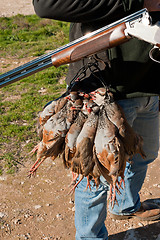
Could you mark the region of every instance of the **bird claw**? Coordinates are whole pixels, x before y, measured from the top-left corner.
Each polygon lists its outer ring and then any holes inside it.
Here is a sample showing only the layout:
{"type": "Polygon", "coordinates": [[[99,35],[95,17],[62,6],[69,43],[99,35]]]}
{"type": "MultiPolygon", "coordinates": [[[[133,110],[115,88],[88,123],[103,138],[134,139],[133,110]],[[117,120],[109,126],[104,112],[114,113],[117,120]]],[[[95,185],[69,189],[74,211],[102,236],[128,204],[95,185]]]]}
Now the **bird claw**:
{"type": "Polygon", "coordinates": [[[27,177],[35,176],[36,174],[36,172],[38,168],[46,158],[47,157],[43,157],[40,162],[40,159],[38,159],[34,164],[29,171],[29,175],[28,173],[27,177]]]}
{"type": "MultiPolygon", "coordinates": [[[[69,194],[67,195],[72,194],[74,193],[76,188],[78,185],[82,180],[84,176],[82,175],[81,175],[77,183],[74,184],[74,185],[68,193],[69,194]]],[[[77,177],[78,179],[79,174],[77,177]]]]}
{"type": "Polygon", "coordinates": [[[31,176],[35,177],[36,176],[36,172],[38,168],[41,163],[39,163],[36,167],[35,163],[28,172],[29,174],[28,173],[27,177],[31,178],[31,176]]]}
{"type": "Polygon", "coordinates": [[[111,208],[113,209],[116,203],[117,207],[118,206],[118,202],[116,198],[116,196],[114,196],[110,199],[108,200],[110,200],[111,208]]]}
{"type": "Polygon", "coordinates": [[[34,178],[36,175],[36,170],[38,169],[30,169],[28,172],[30,173],[26,176],[30,178],[33,176],[34,178]]]}
{"type": "Polygon", "coordinates": [[[110,185],[110,187],[109,198],[108,198],[110,202],[112,209],[114,208],[115,204],[118,206],[118,202],[116,196],[116,191],[120,196],[121,193],[117,186],[116,185],[115,183],[114,185],[110,185]]]}
{"type": "Polygon", "coordinates": [[[31,156],[35,154],[35,153],[38,149],[38,143],[28,154],[28,155],[32,155],[31,156]]]}
{"type": "Polygon", "coordinates": [[[79,175],[76,173],[72,172],[72,180],[70,184],[68,185],[70,186],[75,185],[78,177],[79,175]]]}
{"type": "Polygon", "coordinates": [[[118,187],[123,190],[125,187],[125,182],[124,178],[121,178],[120,182],[117,182],[118,187]],[[123,188],[122,186],[123,183],[123,188]]]}
{"type": "Polygon", "coordinates": [[[91,186],[90,181],[88,175],[87,178],[87,183],[86,190],[89,188],[91,192],[91,186]]]}
{"type": "Polygon", "coordinates": [[[118,205],[118,202],[116,198],[116,192],[120,195],[121,193],[119,189],[122,189],[122,191],[125,187],[125,181],[123,177],[122,176],[120,181],[117,180],[113,185],[110,185],[110,189],[109,198],[111,204],[112,210],[115,204],[118,205]],[[123,188],[122,186],[123,183],[123,188]]]}

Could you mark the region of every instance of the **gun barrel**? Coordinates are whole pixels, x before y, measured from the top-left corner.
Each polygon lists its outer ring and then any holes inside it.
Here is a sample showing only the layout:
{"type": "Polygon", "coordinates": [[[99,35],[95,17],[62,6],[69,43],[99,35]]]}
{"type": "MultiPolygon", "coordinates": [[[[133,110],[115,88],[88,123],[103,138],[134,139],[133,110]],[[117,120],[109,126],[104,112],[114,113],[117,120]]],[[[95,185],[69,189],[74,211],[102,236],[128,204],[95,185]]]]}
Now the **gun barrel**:
{"type": "Polygon", "coordinates": [[[20,80],[33,74],[49,67],[52,66],[52,62],[51,60],[49,61],[43,62],[33,66],[32,63],[33,62],[30,62],[12,70],[6,73],[1,75],[0,78],[0,88],[7,85],[15,82],[20,80]]]}
{"type": "Polygon", "coordinates": [[[5,73],[0,75],[0,88],[25,78],[26,77],[27,77],[42,70],[46,69],[52,66],[53,66],[52,57],[53,56],[56,54],[57,54],[71,45],[71,43],[63,46],[39,57],[33,60],[5,73]]]}
{"type": "Polygon", "coordinates": [[[140,21],[144,18],[149,18],[148,12],[145,8],[139,11],[128,16],[113,23],[103,27],[82,37],[71,42],[59,48],[41,56],[41,57],[35,59],[10,71],[1,75],[0,76],[0,88],[7,85],[20,80],[35,73],[52,66],[58,67],[58,66],[72,62],[80,60],[80,59],[104,50],[110,47],[114,47],[115,46],[124,42],[128,39],[125,35],[124,31],[126,26],[125,23],[134,24],[137,20],[140,21]],[[118,26],[121,26],[118,34],[114,34],[114,39],[110,39],[108,40],[114,40],[113,46],[111,41],[109,44],[103,44],[108,41],[107,35],[106,33],[112,29],[114,29],[118,26]],[[99,41],[98,48],[95,48],[96,44],[92,48],[93,44],[89,49],[90,42],[94,43],[94,39],[96,42],[98,37],[102,39],[102,42],[99,41]],[[116,37],[118,35],[120,35],[119,41],[117,44],[116,37]],[[85,50],[88,49],[88,51],[85,50]]]}

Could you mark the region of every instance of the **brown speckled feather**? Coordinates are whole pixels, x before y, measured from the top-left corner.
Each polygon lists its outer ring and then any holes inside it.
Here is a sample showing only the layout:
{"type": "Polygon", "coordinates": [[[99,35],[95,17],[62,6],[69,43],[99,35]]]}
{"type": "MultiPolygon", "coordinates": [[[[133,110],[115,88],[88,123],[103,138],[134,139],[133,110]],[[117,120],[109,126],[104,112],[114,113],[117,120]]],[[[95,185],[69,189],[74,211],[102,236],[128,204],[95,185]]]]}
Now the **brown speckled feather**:
{"type": "Polygon", "coordinates": [[[93,151],[94,139],[97,127],[98,119],[98,115],[96,115],[93,111],[88,117],[88,118],[84,124],[82,129],[79,135],[78,136],[76,143],[76,152],[74,157],[72,161],[72,171],[75,171],[75,168],[76,170],[78,165],[80,168],[80,172],[83,173],[84,176],[87,176],[92,169],[94,164],[93,163],[92,159],[93,157],[93,151]]]}

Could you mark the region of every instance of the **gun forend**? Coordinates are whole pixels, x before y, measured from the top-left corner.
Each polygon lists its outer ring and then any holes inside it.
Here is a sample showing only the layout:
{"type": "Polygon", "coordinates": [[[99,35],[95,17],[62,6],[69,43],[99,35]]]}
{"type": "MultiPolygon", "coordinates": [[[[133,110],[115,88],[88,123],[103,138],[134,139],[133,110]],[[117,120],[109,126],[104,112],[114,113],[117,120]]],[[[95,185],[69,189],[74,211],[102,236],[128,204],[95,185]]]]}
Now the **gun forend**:
{"type": "Polygon", "coordinates": [[[67,46],[60,52],[55,53],[52,57],[52,64],[56,67],[65,64],[77,61],[81,59],[105,50],[109,48],[116,47],[116,46],[126,42],[127,41],[131,38],[128,33],[126,33],[127,26],[133,27],[134,26],[136,22],[146,22],[150,25],[150,17],[148,11],[145,9],[143,9],[126,17],[111,24],[99,29],[84,36],[70,43],[69,47],[67,46]]]}
{"type": "Polygon", "coordinates": [[[92,37],[90,37],[90,33],[86,35],[86,39],[81,43],[77,43],[72,47],[69,50],[67,49],[59,53],[54,54],[52,58],[52,62],[55,67],[57,67],[64,64],[74,62],[99,52],[116,46],[121,44],[129,40],[127,36],[125,35],[126,23],[122,23],[109,29],[102,33],[100,33],[92,37]]]}

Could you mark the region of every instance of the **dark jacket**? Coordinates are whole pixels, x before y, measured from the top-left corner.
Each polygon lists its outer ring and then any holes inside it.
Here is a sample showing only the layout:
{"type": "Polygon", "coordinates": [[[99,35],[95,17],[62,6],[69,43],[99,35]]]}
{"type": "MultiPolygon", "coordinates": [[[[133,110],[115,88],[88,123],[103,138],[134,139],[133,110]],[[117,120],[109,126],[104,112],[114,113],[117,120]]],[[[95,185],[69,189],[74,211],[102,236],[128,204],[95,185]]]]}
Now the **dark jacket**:
{"type": "MultiPolygon", "coordinates": [[[[101,78],[110,88],[110,89],[114,94],[117,99],[154,95],[160,93],[160,80],[159,82],[160,65],[149,59],[149,52],[152,47],[150,44],[136,39],[133,39],[126,43],[98,54],[98,58],[102,59],[106,63],[106,67],[102,64],[99,65],[100,71],[91,74],[88,70],[86,75],[83,75],[83,80],[78,87],[90,91],[100,86],[101,86],[101,78]]],[[[143,0],[69,0],[33,0],[35,11],[40,17],[49,18],[64,21],[72,22],[70,30],[70,41],[71,41],[82,36],[87,32],[95,30],[105,25],[109,24],[143,8],[143,0]]],[[[84,61],[80,61],[70,64],[66,81],[68,85],[72,79],[83,65],[88,62],[88,58],[84,61]]],[[[160,13],[158,12],[152,14],[155,21],[160,18],[160,13]]]]}

